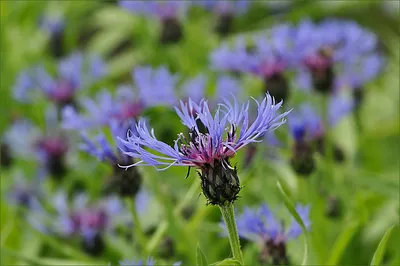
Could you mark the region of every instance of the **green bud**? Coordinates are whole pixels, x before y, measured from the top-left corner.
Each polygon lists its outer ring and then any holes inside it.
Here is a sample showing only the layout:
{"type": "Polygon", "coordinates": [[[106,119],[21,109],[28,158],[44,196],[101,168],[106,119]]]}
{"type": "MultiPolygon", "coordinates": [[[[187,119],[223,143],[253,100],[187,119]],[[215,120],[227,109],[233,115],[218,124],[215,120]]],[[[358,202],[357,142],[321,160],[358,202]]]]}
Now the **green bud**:
{"type": "Polygon", "coordinates": [[[227,202],[232,202],[237,199],[237,195],[240,190],[240,184],[236,169],[230,166],[229,162],[225,161],[215,161],[213,165],[207,165],[202,168],[200,173],[201,181],[201,185],[203,193],[208,200],[210,204],[219,205],[223,205],[227,202]]]}

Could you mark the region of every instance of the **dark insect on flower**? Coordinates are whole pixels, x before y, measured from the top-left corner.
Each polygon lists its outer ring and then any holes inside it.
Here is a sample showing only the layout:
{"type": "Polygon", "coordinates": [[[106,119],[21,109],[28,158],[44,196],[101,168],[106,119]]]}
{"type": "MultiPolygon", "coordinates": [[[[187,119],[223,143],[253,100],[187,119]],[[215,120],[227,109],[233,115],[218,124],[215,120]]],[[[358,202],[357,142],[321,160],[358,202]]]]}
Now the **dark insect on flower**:
{"type": "Polygon", "coordinates": [[[236,153],[240,149],[249,144],[255,142],[267,132],[275,129],[285,122],[284,118],[288,113],[279,114],[278,111],[283,102],[276,104],[272,97],[267,94],[261,103],[256,101],[258,108],[257,116],[253,123],[249,124],[249,102],[240,106],[234,98],[234,103],[227,101],[219,106],[214,116],[210,112],[207,101],[203,100],[198,104],[189,99],[186,103],[181,100],[181,109],[175,108],[183,124],[190,129],[189,139],[181,133],[175,143],[174,148],[156,139],[153,131],[149,131],[144,120],[140,120],[134,132],[129,132],[126,140],[118,137],[123,153],[134,158],[140,158],[139,162],[123,167],[127,168],[138,165],[165,166],[164,170],[174,165],[181,166],[195,167],[200,171],[201,183],[204,194],[211,204],[223,204],[235,200],[240,189],[240,184],[236,170],[229,161],[236,153]],[[196,123],[199,119],[207,129],[206,133],[201,133],[196,123]],[[145,150],[144,146],[154,151],[152,152],[145,150]],[[152,153],[157,152],[164,155],[152,153]]]}
{"type": "MultiPolygon", "coordinates": [[[[266,204],[263,204],[260,208],[256,209],[245,208],[243,212],[236,217],[239,236],[250,241],[258,243],[261,245],[262,249],[259,259],[262,264],[281,265],[288,265],[289,259],[286,251],[287,247],[287,242],[291,239],[299,237],[302,232],[301,226],[300,226],[293,217],[289,227],[285,229],[283,222],[275,216],[266,204]]],[[[310,206],[303,206],[299,204],[295,207],[307,230],[310,230],[311,226],[311,222],[309,216],[310,206]]],[[[224,236],[227,232],[225,222],[221,222],[221,226],[224,230],[224,236]]]]}

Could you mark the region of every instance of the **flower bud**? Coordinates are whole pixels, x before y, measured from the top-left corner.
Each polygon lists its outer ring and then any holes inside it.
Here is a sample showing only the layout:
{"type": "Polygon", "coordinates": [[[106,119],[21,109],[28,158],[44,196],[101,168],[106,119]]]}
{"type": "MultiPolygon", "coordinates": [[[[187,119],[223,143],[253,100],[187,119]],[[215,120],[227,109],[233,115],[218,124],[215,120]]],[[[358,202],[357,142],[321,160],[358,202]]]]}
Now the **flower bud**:
{"type": "Polygon", "coordinates": [[[117,165],[115,165],[113,170],[113,174],[105,188],[105,193],[114,192],[118,193],[121,197],[134,197],[139,192],[142,183],[142,179],[141,175],[136,167],[132,167],[126,170],[121,168],[117,165]]]}
{"type": "Polygon", "coordinates": [[[268,93],[275,98],[278,102],[282,100],[285,102],[289,95],[289,85],[286,79],[283,75],[284,74],[275,74],[264,78],[265,89],[268,93]]]}
{"type": "Polygon", "coordinates": [[[172,18],[168,18],[163,20],[161,35],[160,39],[160,43],[163,44],[175,43],[179,41],[182,38],[183,34],[182,28],[180,24],[176,19],[172,18]]]}
{"type": "Polygon", "coordinates": [[[100,234],[101,233],[96,233],[93,237],[89,239],[85,238],[83,240],[82,245],[85,252],[93,256],[99,256],[103,253],[105,248],[105,244],[103,238],[100,234]]]}
{"type": "Polygon", "coordinates": [[[225,36],[229,34],[232,30],[233,18],[232,14],[220,14],[222,15],[218,16],[215,28],[215,31],[221,36],[225,36]]]}
{"type": "Polygon", "coordinates": [[[223,161],[215,160],[213,165],[206,165],[201,168],[201,185],[203,193],[211,205],[223,205],[227,202],[232,202],[237,199],[237,195],[241,189],[239,179],[237,175],[237,169],[230,166],[229,162],[223,161]]]}
{"type": "Polygon", "coordinates": [[[286,251],[286,243],[283,241],[276,242],[272,240],[268,240],[265,244],[262,252],[259,258],[261,264],[263,265],[267,264],[274,265],[290,265],[289,260],[286,251]]]}
{"type": "Polygon", "coordinates": [[[315,162],[313,156],[313,150],[312,146],[308,143],[301,141],[303,142],[296,142],[293,148],[293,152],[291,160],[291,164],[295,172],[301,175],[308,175],[312,173],[315,167],[315,162]]]}
{"type": "Polygon", "coordinates": [[[8,144],[4,143],[1,143],[0,146],[0,153],[1,151],[0,158],[0,165],[5,168],[10,167],[13,161],[13,158],[12,158],[10,149],[8,144]]]}

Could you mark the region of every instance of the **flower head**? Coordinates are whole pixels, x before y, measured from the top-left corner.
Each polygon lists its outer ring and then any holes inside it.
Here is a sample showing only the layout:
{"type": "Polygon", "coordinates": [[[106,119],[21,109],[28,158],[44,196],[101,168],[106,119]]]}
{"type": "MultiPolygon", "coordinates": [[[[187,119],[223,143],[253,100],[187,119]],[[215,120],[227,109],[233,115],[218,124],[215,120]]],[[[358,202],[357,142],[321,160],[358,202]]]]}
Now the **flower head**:
{"type": "Polygon", "coordinates": [[[119,138],[120,147],[124,154],[140,160],[135,163],[124,167],[127,168],[138,165],[165,166],[164,170],[174,165],[195,167],[201,170],[202,185],[204,193],[211,203],[219,204],[227,201],[233,201],[240,189],[236,171],[228,162],[234,156],[238,150],[250,143],[258,142],[261,137],[267,132],[275,129],[285,122],[284,118],[288,113],[278,114],[278,110],[283,103],[276,104],[268,93],[261,103],[255,100],[258,107],[257,116],[253,123],[249,124],[249,102],[240,106],[235,98],[233,103],[226,101],[218,106],[217,110],[213,116],[210,111],[207,101],[203,100],[198,104],[189,99],[187,103],[181,102],[181,109],[175,108],[182,123],[190,129],[189,139],[180,133],[173,148],[157,139],[153,130],[149,131],[144,120],[139,121],[134,132],[128,132],[126,139],[119,138]],[[202,132],[199,128],[197,121],[201,121],[207,132],[202,132]],[[215,178],[222,179],[221,185],[215,178]],[[146,151],[145,146],[153,151],[146,151]]]}
{"type": "Polygon", "coordinates": [[[56,77],[52,77],[50,73],[46,71],[42,65],[22,72],[18,78],[14,90],[14,97],[18,100],[24,102],[29,102],[36,91],[38,90],[45,94],[47,98],[59,106],[63,106],[74,103],[77,91],[90,85],[105,74],[105,65],[98,57],[91,57],[87,65],[82,54],[76,53],[60,61],[56,77]]]}

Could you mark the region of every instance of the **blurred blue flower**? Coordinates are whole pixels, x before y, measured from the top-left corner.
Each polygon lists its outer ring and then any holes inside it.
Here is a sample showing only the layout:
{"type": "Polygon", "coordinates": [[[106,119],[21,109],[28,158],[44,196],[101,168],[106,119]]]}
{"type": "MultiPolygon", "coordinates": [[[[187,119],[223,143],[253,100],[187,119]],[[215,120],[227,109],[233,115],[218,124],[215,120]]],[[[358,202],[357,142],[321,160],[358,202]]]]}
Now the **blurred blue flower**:
{"type": "Polygon", "coordinates": [[[245,13],[249,8],[251,1],[247,0],[222,0],[218,1],[210,0],[194,0],[194,4],[201,6],[209,10],[211,10],[215,13],[219,15],[231,15],[236,14],[236,15],[245,13]]]}
{"type": "Polygon", "coordinates": [[[16,83],[13,89],[14,97],[17,100],[23,102],[29,102],[34,100],[33,97],[38,90],[45,94],[48,99],[60,106],[74,103],[76,91],[86,88],[95,82],[100,78],[106,74],[106,68],[104,62],[97,57],[93,56],[88,58],[87,64],[83,55],[79,53],[75,53],[64,59],[59,62],[57,74],[54,78],[43,66],[39,66],[23,71],[18,77],[16,83]]]}
{"type": "Polygon", "coordinates": [[[41,194],[41,188],[39,187],[37,182],[28,182],[19,171],[18,174],[13,177],[14,181],[11,188],[7,192],[7,201],[11,204],[20,207],[26,208],[33,211],[41,211],[42,207],[39,201],[39,198],[41,194]]]}
{"type": "Polygon", "coordinates": [[[102,161],[106,161],[113,165],[120,163],[126,163],[130,161],[128,156],[123,153],[129,150],[122,150],[122,152],[117,148],[116,144],[117,138],[125,138],[128,132],[135,132],[135,120],[128,120],[124,122],[119,122],[114,120],[110,124],[110,128],[115,141],[113,144],[107,138],[104,133],[101,133],[94,138],[92,141],[87,132],[82,132],[81,135],[83,142],[80,146],[82,150],[95,157],[102,161]]]}
{"type": "Polygon", "coordinates": [[[45,15],[39,18],[39,25],[41,29],[42,29],[50,34],[57,34],[63,31],[65,27],[65,22],[63,17],[61,16],[57,16],[45,15]]]}
{"type": "MultiPolygon", "coordinates": [[[[289,115],[288,120],[290,131],[293,137],[297,141],[312,140],[323,136],[328,129],[324,127],[323,118],[311,105],[307,104],[303,104],[300,108],[296,109],[289,115]]],[[[351,99],[342,94],[340,95],[336,95],[331,97],[328,107],[327,114],[327,123],[330,127],[334,127],[341,119],[350,114],[354,107],[354,105],[351,99]]]]}
{"type": "Polygon", "coordinates": [[[157,18],[161,20],[176,18],[181,15],[184,15],[191,1],[168,0],[164,1],[150,0],[144,1],[140,1],[120,0],[119,5],[124,8],[137,15],[152,16],[157,18]]]}
{"type": "Polygon", "coordinates": [[[299,24],[294,35],[294,41],[295,49],[298,53],[299,65],[297,81],[299,81],[300,88],[308,90],[314,87],[318,90],[335,91],[345,88],[355,89],[361,87],[368,82],[374,79],[382,70],[384,63],[384,58],[378,51],[378,46],[377,37],[372,33],[360,27],[356,22],[344,20],[336,20],[330,19],[316,25],[310,21],[306,20],[299,24]]]}
{"type": "MultiPolygon", "coordinates": [[[[239,236],[245,239],[263,244],[268,241],[272,241],[276,244],[297,238],[302,232],[301,227],[293,217],[290,226],[285,228],[283,225],[283,221],[276,217],[267,205],[263,204],[260,208],[256,209],[245,208],[243,212],[236,217],[239,236]]],[[[310,206],[303,206],[297,203],[296,210],[308,230],[311,230],[311,222],[309,216],[310,206]]],[[[222,227],[226,232],[226,226],[224,222],[220,222],[222,227]]]]}
{"type": "Polygon", "coordinates": [[[121,266],[154,266],[155,264],[155,260],[153,258],[149,257],[146,261],[140,260],[135,261],[133,260],[128,260],[120,261],[119,264],[121,266]]]}
{"type": "Polygon", "coordinates": [[[176,102],[175,89],[177,81],[177,76],[172,74],[164,67],[153,69],[149,67],[138,67],[132,72],[132,76],[135,82],[135,86],[136,90],[127,85],[123,85],[117,88],[116,94],[114,98],[108,90],[104,90],[98,93],[95,100],[88,98],[81,101],[81,105],[85,109],[86,113],[78,113],[76,109],[72,106],[65,107],[62,112],[63,122],[63,127],[67,129],[79,130],[109,125],[113,120],[122,123],[131,119],[138,119],[147,108],[159,105],[171,105],[176,102]]]}
{"type": "Polygon", "coordinates": [[[126,211],[121,201],[116,196],[111,196],[90,204],[88,197],[84,194],[80,194],[74,197],[71,205],[69,204],[67,196],[63,191],[59,191],[55,196],[51,202],[56,212],[56,217],[53,217],[51,226],[51,230],[57,234],[65,237],[69,237],[77,235],[82,237],[87,244],[93,242],[98,235],[102,235],[108,232],[112,232],[118,225],[125,225],[131,222],[129,215],[125,215],[126,211]]]}
{"type": "Polygon", "coordinates": [[[219,106],[213,118],[209,109],[208,102],[204,100],[198,104],[189,99],[187,103],[181,102],[181,109],[175,108],[177,113],[181,119],[182,123],[190,129],[191,133],[190,141],[187,141],[183,134],[180,134],[173,147],[157,140],[153,132],[149,131],[144,120],[140,120],[136,128],[137,133],[130,132],[126,139],[118,137],[120,144],[119,146],[125,154],[134,158],[138,158],[141,160],[134,164],[126,166],[126,168],[137,165],[150,165],[155,167],[165,165],[166,169],[173,165],[186,166],[195,166],[201,168],[207,165],[213,165],[217,161],[225,163],[240,149],[250,143],[257,142],[259,137],[270,131],[274,130],[285,122],[284,118],[288,113],[276,114],[282,103],[275,104],[275,101],[267,94],[261,103],[257,102],[258,108],[257,118],[250,126],[248,114],[249,102],[240,106],[234,98],[234,103],[227,101],[219,106]],[[201,133],[196,122],[197,120],[201,121],[207,129],[208,133],[201,133]],[[157,155],[151,152],[144,150],[143,146],[147,147],[154,151],[164,154],[164,156],[157,155]],[[195,110],[194,114],[188,110],[195,110]],[[228,127],[230,131],[224,132],[228,127]],[[225,132],[227,135],[224,141],[225,132]]]}

